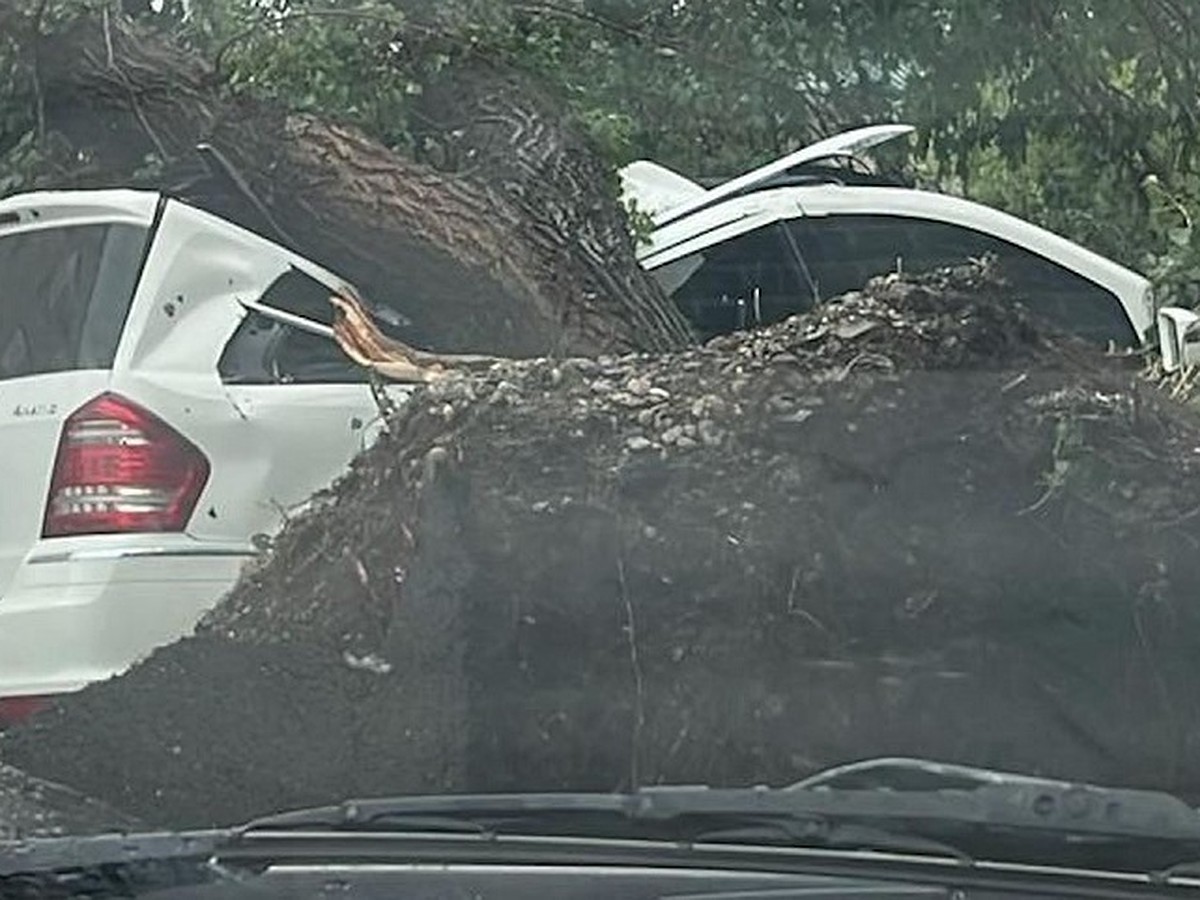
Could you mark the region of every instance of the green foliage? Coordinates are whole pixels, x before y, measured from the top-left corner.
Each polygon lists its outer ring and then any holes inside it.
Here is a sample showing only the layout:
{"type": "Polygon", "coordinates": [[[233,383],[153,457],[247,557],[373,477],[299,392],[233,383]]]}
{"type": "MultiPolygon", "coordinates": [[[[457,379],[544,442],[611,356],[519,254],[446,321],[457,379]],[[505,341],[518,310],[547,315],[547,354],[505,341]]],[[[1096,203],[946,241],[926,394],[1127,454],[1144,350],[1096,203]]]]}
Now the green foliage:
{"type": "Polygon", "coordinates": [[[229,90],[254,92],[289,106],[356,123],[395,147],[407,148],[412,99],[438,70],[474,53],[524,67],[560,93],[601,152],[617,163],[646,156],[692,176],[726,176],[833,131],[870,121],[905,120],[919,126],[911,160],[922,181],[1008,209],[1148,273],[1171,299],[1199,300],[1200,239],[1192,225],[1200,205],[1200,115],[1196,112],[1195,85],[1200,83],[1200,5],[1167,0],[560,0],[189,0],[9,0],[17,21],[0,28],[0,191],[25,185],[43,159],[31,55],[32,35],[89,6],[123,10],[176,35],[215,61],[229,90]]]}
{"type": "Polygon", "coordinates": [[[622,202],[629,221],[629,228],[635,242],[640,245],[649,244],[651,235],[654,229],[654,220],[650,213],[638,207],[636,199],[630,198],[622,202]]]}
{"type": "Polygon", "coordinates": [[[230,91],[247,91],[280,102],[297,111],[320,113],[364,127],[393,147],[407,145],[406,106],[409,96],[421,88],[395,59],[405,16],[387,0],[365,0],[352,4],[316,4],[295,0],[272,0],[266,3],[220,1],[219,5],[195,4],[195,13],[181,17],[181,35],[211,56],[230,91]]]}

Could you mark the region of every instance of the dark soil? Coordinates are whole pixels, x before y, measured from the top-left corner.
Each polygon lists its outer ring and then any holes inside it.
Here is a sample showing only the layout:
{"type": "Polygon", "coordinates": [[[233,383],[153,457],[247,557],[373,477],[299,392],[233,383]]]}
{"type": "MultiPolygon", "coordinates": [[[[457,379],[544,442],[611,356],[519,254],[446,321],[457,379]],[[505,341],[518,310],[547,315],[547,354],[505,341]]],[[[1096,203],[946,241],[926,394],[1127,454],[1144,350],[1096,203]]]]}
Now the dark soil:
{"type": "Polygon", "coordinates": [[[1038,330],[985,269],[974,267],[908,281],[890,276],[811,315],[675,355],[498,363],[487,376],[447,380],[420,393],[312,513],[293,523],[193,638],[163,650],[125,676],[88,689],[0,741],[0,757],[162,824],[201,825],[357,795],[416,791],[627,787],[636,782],[789,783],[825,765],[868,756],[906,753],[1075,778],[1156,786],[1200,797],[1200,421],[1141,382],[1135,364],[1038,330]]]}
{"type": "Polygon", "coordinates": [[[131,831],[145,828],[141,822],[106,805],[82,796],[70,788],[34,778],[12,767],[0,764],[0,841],[35,838],[131,831]]]}

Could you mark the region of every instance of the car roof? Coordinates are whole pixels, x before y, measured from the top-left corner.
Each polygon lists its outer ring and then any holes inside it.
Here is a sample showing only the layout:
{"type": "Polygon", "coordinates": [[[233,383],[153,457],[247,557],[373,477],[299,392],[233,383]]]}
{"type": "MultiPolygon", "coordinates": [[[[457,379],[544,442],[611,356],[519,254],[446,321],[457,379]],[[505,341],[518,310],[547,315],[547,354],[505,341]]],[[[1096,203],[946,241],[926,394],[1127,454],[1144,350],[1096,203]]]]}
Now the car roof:
{"type": "MultiPolygon", "coordinates": [[[[80,190],[57,190],[23,193],[0,199],[0,236],[7,227],[18,227],[23,230],[66,223],[73,225],[122,222],[149,227],[154,223],[159,203],[164,200],[191,206],[184,201],[156,191],[131,189],[84,189],[80,190]]],[[[279,248],[295,268],[328,285],[348,284],[346,279],[286,247],[206,210],[193,207],[199,213],[225,229],[234,229],[250,244],[268,244],[279,248]]]]}
{"type": "Polygon", "coordinates": [[[1054,260],[1069,259],[1074,267],[1080,264],[1103,273],[1106,277],[1141,284],[1146,283],[1145,277],[1062,236],[1001,210],[953,195],[904,187],[846,185],[825,183],[772,188],[731,199],[655,230],[638,254],[644,265],[651,269],[772,222],[833,214],[888,215],[930,219],[963,226],[1033,249],[1054,260]]]}
{"type": "Polygon", "coordinates": [[[0,199],[0,229],[7,225],[25,225],[70,220],[82,223],[90,220],[110,222],[121,221],[148,226],[152,223],[161,194],[154,191],[126,189],[89,189],[85,190],[40,191],[19,194],[0,199]]]}
{"type": "Polygon", "coordinates": [[[1150,282],[1141,275],[1070,240],[1017,217],[988,206],[951,195],[911,188],[823,184],[771,188],[734,197],[655,230],[638,254],[643,265],[650,271],[771,223],[830,215],[868,215],[918,218],[958,225],[1021,246],[1099,283],[1120,296],[1139,334],[1152,324],[1136,301],[1148,290],[1150,282]]]}

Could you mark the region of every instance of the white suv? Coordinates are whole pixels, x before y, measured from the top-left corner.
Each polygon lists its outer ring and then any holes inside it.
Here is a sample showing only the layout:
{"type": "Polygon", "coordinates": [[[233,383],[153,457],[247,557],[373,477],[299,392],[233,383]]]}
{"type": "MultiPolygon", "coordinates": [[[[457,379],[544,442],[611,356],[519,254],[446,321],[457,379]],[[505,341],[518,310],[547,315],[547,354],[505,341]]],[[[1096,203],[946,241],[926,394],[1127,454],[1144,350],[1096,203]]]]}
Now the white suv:
{"type": "Polygon", "coordinates": [[[375,435],[377,404],[362,371],[343,356],[332,338],[330,294],[345,283],[316,265],[221,219],[153,193],[122,191],[32,193],[0,201],[0,576],[0,721],[27,708],[29,698],[66,692],[119,672],[156,646],[178,638],[229,588],[259,536],[276,532],[287,510],[330,483],[375,435]]]}
{"type": "Polygon", "coordinates": [[[994,252],[1001,259],[1005,273],[1029,306],[1067,329],[1102,344],[1138,346],[1149,338],[1156,314],[1150,284],[1144,277],[1053,233],[995,209],[952,196],[888,184],[857,157],[877,145],[912,132],[911,125],[879,125],[857,129],[811,145],[709,190],[653,162],[637,161],[621,171],[626,199],[651,216],[655,227],[638,257],[705,336],[775,321],[862,285],[872,276],[898,270],[918,272],[994,252]]]}

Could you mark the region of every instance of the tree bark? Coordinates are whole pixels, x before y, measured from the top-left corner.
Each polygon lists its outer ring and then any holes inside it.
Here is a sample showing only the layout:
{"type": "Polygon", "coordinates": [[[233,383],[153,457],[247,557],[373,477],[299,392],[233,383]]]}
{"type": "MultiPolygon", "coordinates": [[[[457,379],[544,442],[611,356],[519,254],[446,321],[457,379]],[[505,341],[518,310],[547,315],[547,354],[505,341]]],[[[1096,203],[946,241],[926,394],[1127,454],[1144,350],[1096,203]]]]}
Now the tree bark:
{"type": "Polygon", "coordinates": [[[443,352],[478,352],[513,356],[666,349],[689,343],[692,335],[678,311],[637,264],[609,175],[560,113],[513,77],[499,93],[475,76],[464,80],[458,101],[464,108],[445,119],[445,129],[470,124],[454,141],[456,153],[479,164],[446,171],[400,156],[355,128],[309,115],[297,115],[228,90],[209,62],[129,20],[86,16],[40,41],[35,55],[50,158],[41,187],[143,186],[162,189],[259,232],[346,276],[372,301],[386,303],[407,319],[393,334],[407,343],[443,352]]]}
{"type": "Polygon", "coordinates": [[[424,91],[413,116],[417,147],[437,147],[433,160],[444,171],[465,173],[520,214],[512,223],[525,245],[535,249],[538,258],[551,261],[573,256],[583,264],[573,279],[557,278],[552,270],[545,273],[557,291],[572,297],[564,308],[570,331],[604,330],[608,321],[632,322],[643,337],[643,345],[663,350],[686,340],[688,325],[675,307],[652,300],[658,289],[637,263],[627,230],[625,217],[611,199],[617,192],[616,179],[572,128],[560,106],[526,76],[477,58],[448,69],[424,91]]]}

